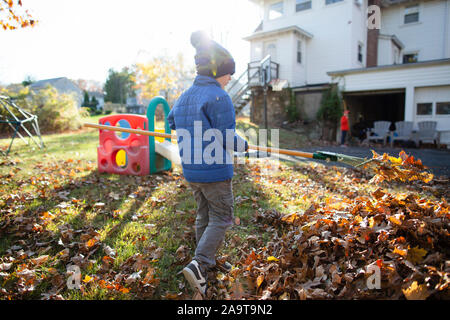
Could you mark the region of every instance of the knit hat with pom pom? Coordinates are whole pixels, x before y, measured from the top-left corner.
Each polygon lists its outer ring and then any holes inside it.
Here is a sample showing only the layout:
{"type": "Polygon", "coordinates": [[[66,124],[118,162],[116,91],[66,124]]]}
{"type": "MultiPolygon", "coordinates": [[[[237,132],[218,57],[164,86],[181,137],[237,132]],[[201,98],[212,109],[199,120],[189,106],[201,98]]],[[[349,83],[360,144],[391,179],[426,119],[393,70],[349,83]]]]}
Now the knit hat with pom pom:
{"type": "Polygon", "coordinates": [[[204,31],[197,31],[191,34],[191,43],[196,50],[195,60],[197,72],[197,74],[217,78],[227,74],[233,75],[235,72],[235,61],[228,51],[216,42],[209,38],[204,31]]]}

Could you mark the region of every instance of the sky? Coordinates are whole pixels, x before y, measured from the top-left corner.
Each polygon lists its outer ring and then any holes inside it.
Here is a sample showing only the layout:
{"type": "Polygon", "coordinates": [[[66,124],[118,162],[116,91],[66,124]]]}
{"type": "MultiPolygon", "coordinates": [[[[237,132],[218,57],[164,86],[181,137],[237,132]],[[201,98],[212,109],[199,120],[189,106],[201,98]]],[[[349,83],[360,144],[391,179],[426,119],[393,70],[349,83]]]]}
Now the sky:
{"type": "Polygon", "coordinates": [[[39,22],[36,27],[7,31],[0,30],[0,84],[19,83],[29,76],[35,80],[62,77],[73,79],[95,80],[103,83],[106,80],[110,67],[118,71],[137,62],[149,61],[152,57],[162,55],[176,56],[179,52],[184,54],[186,63],[194,63],[195,50],[190,43],[190,36],[193,31],[204,30],[214,39],[230,51],[236,62],[236,75],[244,71],[250,55],[249,43],[241,38],[251,34],[261,21],[262,15],[259,9],[249,0],[22,0],[23,5],[39,22]]]}

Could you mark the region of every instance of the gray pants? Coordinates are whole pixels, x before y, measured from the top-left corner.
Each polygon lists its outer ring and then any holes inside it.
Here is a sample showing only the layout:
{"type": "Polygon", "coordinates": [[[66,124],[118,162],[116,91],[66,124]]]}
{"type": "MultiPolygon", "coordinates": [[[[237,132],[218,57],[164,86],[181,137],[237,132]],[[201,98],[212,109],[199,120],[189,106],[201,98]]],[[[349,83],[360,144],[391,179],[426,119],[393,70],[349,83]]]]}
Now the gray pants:
{"type": "Polygon", "coordinates": [[[197,213],[195,225],[197,247],[195,253],[194,259],[198,262],[203,271],[215,266],[216,253],[224,239],[226,230],[233,224],[234,212],[234,203],[231,179],[223,181],[210,183],[189,183],[194,195],[197,205],[197,213]]]}

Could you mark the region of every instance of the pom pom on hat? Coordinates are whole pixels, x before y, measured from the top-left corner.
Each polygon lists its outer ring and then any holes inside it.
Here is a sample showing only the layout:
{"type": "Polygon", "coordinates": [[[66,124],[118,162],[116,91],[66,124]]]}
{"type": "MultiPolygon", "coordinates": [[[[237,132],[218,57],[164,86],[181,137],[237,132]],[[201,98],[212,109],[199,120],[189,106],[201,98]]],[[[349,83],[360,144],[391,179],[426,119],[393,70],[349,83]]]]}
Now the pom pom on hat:
{"type": "Polygon", "coordinates": [[[215,78],[228,74],[234,75],[235,71],[235,63],[233,58],[228,51],[216,42],[209,38],[205,31],[197,31],[192,33],[190,39],[191,43],[196,50],[195,60],[197,72],[200,75],[209,76],[215,78]]]}
{"type": "Polygon", "coordinates": [[[200,30],[200,31],[193,32],[191,35],[190,41],[193,47],[196,48],[207,45],[211,40],[208,36],[205,31],[200,30]]]}

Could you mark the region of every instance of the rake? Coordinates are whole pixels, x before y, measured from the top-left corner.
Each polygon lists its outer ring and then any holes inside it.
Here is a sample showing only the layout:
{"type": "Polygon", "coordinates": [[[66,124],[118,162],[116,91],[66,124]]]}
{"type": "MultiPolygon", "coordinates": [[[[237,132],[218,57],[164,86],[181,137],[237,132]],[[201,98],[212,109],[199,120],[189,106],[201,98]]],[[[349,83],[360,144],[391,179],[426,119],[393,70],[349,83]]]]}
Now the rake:
{"type": "MultiPolygon", "coordinates": [[[[329,162],[340,162],[355,167],[361,167],[375,160],[376,159],[369,159],[351,156],[343,154],[335,153],[324,151],[317,151],[313,153],[294,150],[276,148],[253,145],[249,145],[249,149],[263,152],[287,155],[326,161],[329,162]]],[[[170,139],[176,139],[176,135],[169,134],[136,129],[127,128],[110,126],[91,123],[84,123],[85,127],[114,131],[124,132],[170,139]]]]}

